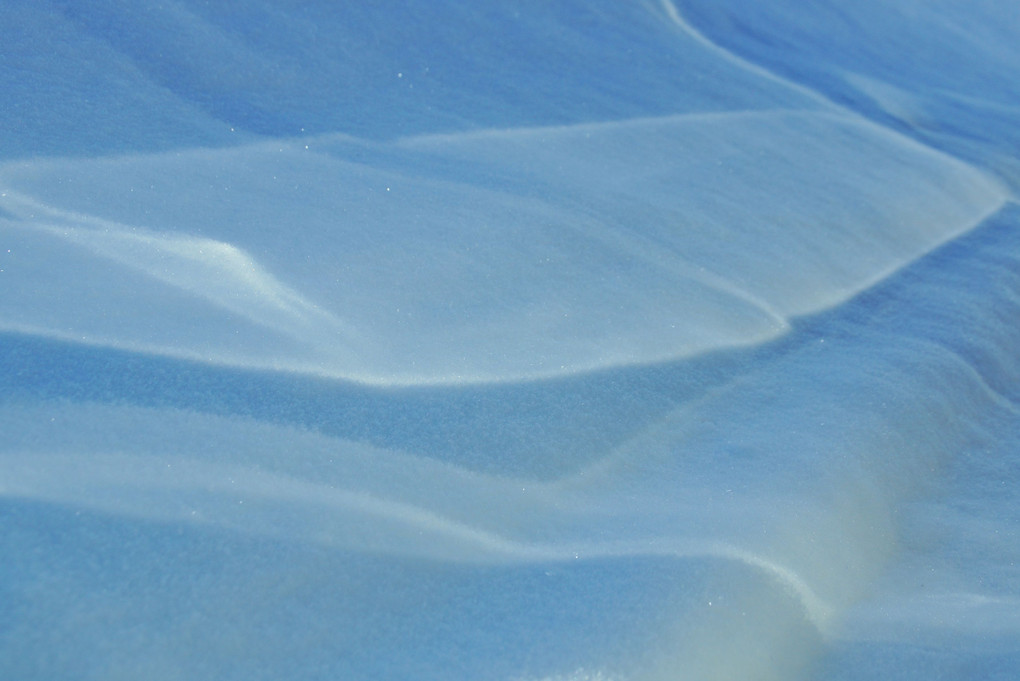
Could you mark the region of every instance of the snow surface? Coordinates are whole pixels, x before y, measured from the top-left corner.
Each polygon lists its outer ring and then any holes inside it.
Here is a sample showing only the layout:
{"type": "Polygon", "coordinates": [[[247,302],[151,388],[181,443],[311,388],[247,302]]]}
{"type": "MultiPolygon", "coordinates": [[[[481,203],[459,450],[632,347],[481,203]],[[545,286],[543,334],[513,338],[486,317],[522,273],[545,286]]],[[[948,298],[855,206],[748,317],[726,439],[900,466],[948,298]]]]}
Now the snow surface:
{"type": "Polygon", "coordinates": [[[8,0],[0,39],[0,556],[0,679],[468,679],[574,681],[665,679],[1012,679],[1020,675],[1020,107],[1020,15],[1007,2],[751,2],[732,0],[405,3],[8,0]]]}

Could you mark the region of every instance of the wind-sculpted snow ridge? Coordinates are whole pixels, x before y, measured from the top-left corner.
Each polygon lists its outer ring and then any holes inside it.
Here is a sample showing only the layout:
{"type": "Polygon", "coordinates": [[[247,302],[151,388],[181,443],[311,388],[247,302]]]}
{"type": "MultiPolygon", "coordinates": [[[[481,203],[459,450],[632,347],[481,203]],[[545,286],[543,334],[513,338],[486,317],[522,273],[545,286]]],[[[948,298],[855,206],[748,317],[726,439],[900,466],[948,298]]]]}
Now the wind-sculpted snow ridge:
{"type": "MultiPolygon", "coordinates": [[[[511,648],[497,655],[457,627],[466,599],[480,598],[500,616],[476,621],[469,629],[512,640],[551,615],[540,607],[522,614],[519,591],[546,594],[578,620],[558,632],[554,648],[528,642],[538,679],[580,673],[616,678],[789,678],[841,640],[839,620],[888,568],[916,550],[896,529],[901,510],[910,499],[925,497],[963,450],[1001,451],[999,432],[1018,424],[1016,326],[999,322],[1020,313],[1016,206],[1011,206],[978,229],[901,271],[874,290],[826,314],[802,321],[790,336],[760,355],[753,370],[740,373],[694,400],[685,401],[585,467],[552,480],[479,473],[419,454],[376,448],[358,442],[240,418],[128,405],[48,402],[4,406],[0,493],[9,509],[43,504],[89,512],[99,538],[127,523],[198,533],[264,567],[228,578],[265,595],[237,635],[265,647],[269,613],[292,585],[262,583],[259,571],[280,572],[282,555],[302,555],[303,583],[358,584],[303,606],[304,616],[335,623],[353,612],[370,631],[380,627],[389,633],[366,642],[347,626],[337,626],[310,664],[356,659],[365,678],[398,678],[405,658],[426,677],[501,673],[503,678],[526,678],[511,648]],[[576,607],[613,586],[617,573],[632,581],[623,601],[605,600],[601,616],[576,607]],[[388,601],[367,596],[397,586],[408,595],[388,601]],[[615,644],[591,648],[591,637],[609,636],[615,644]],[[444,657],[449,650],[462,650],[453,671],[444,657]],[[644,626],[625,627],[637,606],[644,626]],[[473,591],[476,580],[487,585],[484,598],[473,591]],[[369,645],[369,659],[354,651],[369,645]]],[[[54,627],[26,592],[17,592],[18,627],[54,627]]],[[[91,591],[99,577],[85,560],[57,589],[91,591]]],[[[220,576],[196,593],[170,579],[171,594],[186,599],[220,595],[220,576]]],[[[171,648],[190,636],[187,624],[172,620],[157,627],[171,648]]],[[[293,664],[291,642],[270,644],[274,663],[293,664]]],[[[200,669],[219,653],[205,649],[197,659],[178,661],[184,670],[200,669]]],[[[75,645],[88,647],[92,630],[72,631],[58,625],[75,645]]],[[[151,551],[129,542],[126,551],[151,551]]]]}
{"type": "Polygon", "coordinates": [[[693,115],[615,123],[421,137],[384,145],[330,137],[219,150],[90,161],[20,162],[0,168],[7,234],[35,259],[34,267],[15,279],[19,292],[0,303],[0,327],[120,348],[245,367],[282,369],[385,385],[518,381],[670,360],[768,341],[785,332],[792,318],[835,306],[975,224],[1002,204],[1003,191],[979,172],[857,119],[831,114],[792,111],[693,115]],[[49,302],[51,290],[65,291],[58,306],[49,302]]]}
{"type": "Polygon", "coordinates": [[[826,0],[807,8],[798,2],[757,3],[740,0],[707,3],[696,0],[662,0],[682,26],[738,63],[745,64],[793,86],[837,102],[894,130],[971,161],[999,175],[1016,191],[1020,186],[1020,163],[1015,152],[1020,141],[1020,90],[1013,75],[1020,61],[1017,35],[1020,30],[1020,16],[1009,3],[941,0],[935,3],[862,1],[851,4],[826,0]]]}
{"type": "Polygon", "coordinates": [[[996,2],[807,3],[685,0],[433,3],[252,0],[245,3],[10,0],[0,37],[0,505],[0,678],[592,681],[1015,678],[1020,667],[1020,465],[1020,207],[1017,202],[1017,19],[996,2]]]}
{"type": "Polygon", "coordinates": [[[5,125],[0,128],[0,149],[5,157],[96,156],[212,146],[227,147],[259,140],[339,131],[373,139],[389,139],[410,134],[485,128],[559,124],[739,108],[763,110],[793,106],[817,107],[817,99],[721,60],[711,49],[681,35],[640,3],[607,2],[550,4],[540,0],[417,7],[400,0],[385,0],[368,6],[312,0],[295,9],[271,0],[251,0],[241,13],[228,6],[190,0],[134,5],[117,0],[97,0],[86,6],[65,0],[8,0],[9,24],[0,28],[7,68],[0,72],[0,84],[9,97],[5,125]]]}

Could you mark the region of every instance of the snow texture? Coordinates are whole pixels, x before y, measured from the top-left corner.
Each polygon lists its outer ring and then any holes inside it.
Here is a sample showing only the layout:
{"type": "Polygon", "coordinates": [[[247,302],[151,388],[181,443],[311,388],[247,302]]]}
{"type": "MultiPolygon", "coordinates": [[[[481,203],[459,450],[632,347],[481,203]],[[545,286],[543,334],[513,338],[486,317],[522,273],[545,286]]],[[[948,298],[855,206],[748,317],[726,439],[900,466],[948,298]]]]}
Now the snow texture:
{"type": "Polygon", "coordinates": [[[409,679],[522,681],[1012,679],[1020,675],[1020,73],[1020,15],[1008,2],[628,0],[409,3],[9,0],[0,27],[0,612],[0,679],[409,679]]]}

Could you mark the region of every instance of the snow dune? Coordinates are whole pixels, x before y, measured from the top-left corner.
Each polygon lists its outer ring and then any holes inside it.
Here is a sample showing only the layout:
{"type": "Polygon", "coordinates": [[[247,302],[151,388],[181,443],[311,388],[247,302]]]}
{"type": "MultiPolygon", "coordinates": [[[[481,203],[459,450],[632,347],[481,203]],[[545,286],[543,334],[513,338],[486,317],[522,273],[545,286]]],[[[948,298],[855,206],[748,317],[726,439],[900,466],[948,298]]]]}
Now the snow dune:
{"type": "Polygon", "coordinates": [[[417,137],[379,145],[327,137],[208,151],[84,161],[19,162],[0,167],[6,231],[31,246],[32,273],[18,278],[19,295],[7,298],[0,326],[120,348],[245,367],[282,369],[385,385],[515,381],[680,359],[711,351],[757,344],[785,333],[792,318],[836,306],[947,240],[967,231],[1002,204],[1006,194],[993,180],[958,162],[856,119],[827,113],[793,112],[705,114],[600,124],[417,137]],[[67,279],[67,264],[51,252],[71,252],[77,269],[73,287],[67,279]],[[50,301],[52,289],[81,291],[61,297],[57,308],[50,301]],[[123,301],[125,279],[131,279],[130,301],[123,301]],[[442,168],[438,176],[422,176],[422,169],[442,168]]]}
{"type": "Polygon", "coordinates": [[[0,83],[7,94],[0,142],[0,496],[0,677],[23,679],[496,679],[503,680],[1013,678],[1018,670],[1020,525],[1020,211],[1016,197],[1016,65],[1012,15],[995,3],[755,3],[697,0],[343,5],[327,2],[145,3],[13,0],[0,33],[0,83]]]}

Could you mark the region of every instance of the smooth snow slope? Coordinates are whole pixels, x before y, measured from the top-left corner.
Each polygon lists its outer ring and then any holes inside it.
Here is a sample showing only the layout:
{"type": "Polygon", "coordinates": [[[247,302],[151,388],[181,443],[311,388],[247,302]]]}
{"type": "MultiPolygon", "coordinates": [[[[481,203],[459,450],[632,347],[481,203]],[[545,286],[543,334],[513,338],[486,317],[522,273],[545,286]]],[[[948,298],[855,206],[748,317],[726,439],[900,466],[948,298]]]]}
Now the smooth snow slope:
{"type": "Polygon", "coordinates": [[[797,3],[687,2],[345,3],[63,2],[9,2],[0,30],[0,82],[7,94],[0,131],[0,659],[0,677],[22,679],[732,679],[1013,678],[1020,670],[1020,209],[1016,204],[1019,94],[1007,74],[1020,66],[1012,35],[1019,19],[1005,3],[797,3]]]}

